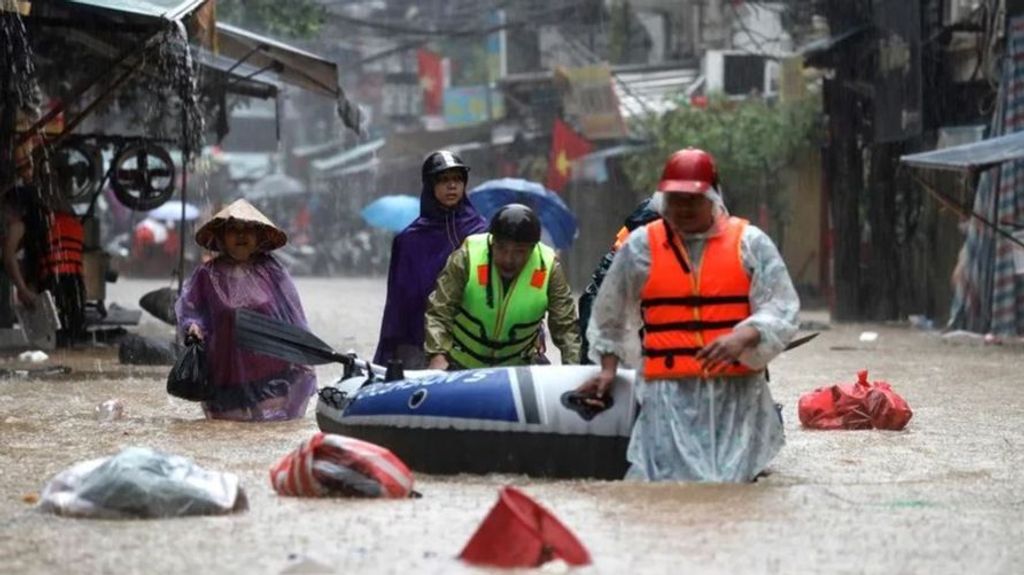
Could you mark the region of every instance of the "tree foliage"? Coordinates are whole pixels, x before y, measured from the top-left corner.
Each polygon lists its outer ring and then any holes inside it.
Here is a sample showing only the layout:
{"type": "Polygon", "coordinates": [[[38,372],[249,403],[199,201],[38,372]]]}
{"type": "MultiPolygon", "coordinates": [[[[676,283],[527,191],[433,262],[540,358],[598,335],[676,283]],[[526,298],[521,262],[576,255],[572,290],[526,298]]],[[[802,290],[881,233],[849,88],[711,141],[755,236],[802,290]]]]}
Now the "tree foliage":
{"type": "Polygon", "coordinates": [[[668,156],[680,149],[690,146],[706,150],[715,157],[727,204],[734,213],[753,216],[763,204],[776,222],[787,222],[787,203],[782,181],[783,172],[799,156],[818,144],[820,105],[816,97],[793,103],[778,103],[755,99],[739,102],[713,96],[705,108],[684,105],[658,118],[648,118],[642,122],[655,143],[650,149],[626,161],[626,171],[636,190],[654,190],[668,156]]]}
{"type": "Polygon", "coordinates": [[[319,31],[324,19],[324,7],[315,0],[217,0],[217,14],[218,20],[275,37],[298,38],[310,38],[316,35],[319,31]]]}

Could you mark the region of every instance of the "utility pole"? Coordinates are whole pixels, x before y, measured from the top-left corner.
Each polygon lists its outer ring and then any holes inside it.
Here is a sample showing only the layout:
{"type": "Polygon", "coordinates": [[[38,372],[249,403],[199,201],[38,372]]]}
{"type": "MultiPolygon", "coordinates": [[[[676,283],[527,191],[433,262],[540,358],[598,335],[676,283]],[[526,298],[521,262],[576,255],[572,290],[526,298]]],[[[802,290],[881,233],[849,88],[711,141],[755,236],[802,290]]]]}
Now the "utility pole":
{"type": "MultiPolygon", "coordinates": [[[[0,36],[4,41],[0,43],[0,60],[6,64],[0,67],[0,190],[11,190],[16,177],[16,167],[14,157],[14,145],[16,140],[17,102],[14,74],[10,65],[18,55],[11,52],[14,44],[6,35],[13,34],[15,14],[0,11],[0,36]]],[[[12,291],[10,280],[5,273],[0,280],[0,329],[12,327],[15,321],[14,313],[11,307],[12,291]]]]}
{"type": "Polygon", "coordinates": [[[896,223],[899,214],[896,201],[898,190],[897,165],[904,146],[901,142],[889,142],[872,144],[869,182],[867,216],[871,231],[869,277],[864,279],[869,296],[865,298],[864,316],[875,321],[897,320],[900,312],[900,282],[902,275],[899,271],[903,269],[902,254],[898,247],[896,223]]]}
{"type": "MultiPolygon", "coordinates": [[[[861,235],[860,200],[863,190],[863,162],[861,145],[862,119],[860,97],[853,88],[857,79],[859,57],[862,52],[862,42],[858,39],[852,39],[835,47],[839,52],[833,56],[834,76],[825,82],[824,91],[825,108],[828,118],[828,138],[826,168],[830,186],[830,211],[832,223],[833,289],[832,318],[838,321],[852,321],[860,318],[861,312],[861,235]]],[[[836,37],[855,28],[868,20],[862,0],[830,0],[825,7],[832,36],[836,37]]]]}

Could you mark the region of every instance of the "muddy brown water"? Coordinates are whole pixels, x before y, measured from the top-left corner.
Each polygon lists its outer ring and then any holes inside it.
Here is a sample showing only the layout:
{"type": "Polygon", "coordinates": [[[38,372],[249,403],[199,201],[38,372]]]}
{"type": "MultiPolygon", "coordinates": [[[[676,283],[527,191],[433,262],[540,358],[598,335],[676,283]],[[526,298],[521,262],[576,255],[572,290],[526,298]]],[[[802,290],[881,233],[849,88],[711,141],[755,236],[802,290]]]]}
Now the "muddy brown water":
{"type": "MultiPolygon", "coordinates": [[[[307,500],[276,496],[268,480],[268,467],[316,429],[312,407],[303,420],[271,424],[206,422],[195,405],[169,398],[164,392],[165,368],[120,366],[112,347],[57,354],[49,361],[73,366],[73,375],[42,380],[0,379],[0,573],[275,573],[288,572],[387,573],[452,573],[477,571],[454,559],[494,501],[501,485],[514,484],[552,509],[588,546],[595,565],[580,572],[721,573],[1024,573],[1024,347],[951,345],[934,335],[899,327],[851,325],[834,326],[811,344],[782,356],[772,366],[773,394],[783,404],[788,443],[772,466],[772,476],[755,484],[724,486],[583,481],[545,481],[516,476],[416,477],[423,499],[398,501],[307,500]],[[189,456],[205,467],[239,474],[250,501],[250,511],[232,516],[145,521],[74,520],[41,514],[29,502],[51,476],[76,462],[110,454],[131,445],[144,445],[189,456]],[[795,406],[801,392],[839,381],[852,381],[858,368],[870,368],[872,378],[889,380],[915,410],[906,432],[813,432],[800,429],[795,406]],[[120,397],[127,411],[121,420],[100,423],[93,412],[98,403],[120,397]],[[857,336],[866,329],[880,333],[875,343],[861,343],[857,336]]],[[[313,329],[337,348],[372,353],[383,299],[384,280],[310,279],[297,281],[313,329]]],[[[161,283],[124,280],[111,286],[110,300],[134,307],[140,295],[161,283]]],[[[163,334],[169,330],[146,315],[140,333],[163,334]]],[[[319,370],[321,385],[334,380],[341,368],[332,365],[319,370]]]]}

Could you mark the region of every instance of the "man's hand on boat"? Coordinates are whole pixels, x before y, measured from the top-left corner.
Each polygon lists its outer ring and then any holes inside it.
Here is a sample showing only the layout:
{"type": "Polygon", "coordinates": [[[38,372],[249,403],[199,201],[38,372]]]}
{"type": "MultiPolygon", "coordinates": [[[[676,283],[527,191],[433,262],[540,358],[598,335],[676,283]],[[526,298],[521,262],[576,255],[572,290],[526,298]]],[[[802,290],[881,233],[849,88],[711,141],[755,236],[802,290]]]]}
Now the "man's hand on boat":
{"type": "Polygon", "coordinates": [[[601,362],[602,366],[600,372],[586,381],[577,388],[576,392],[583,397],[583,401],[588,405],[604,409],[607,405],[606,398],[615,382],[618,365],[618,358],[614,355],[603,355],[601,362]]]}
{"type": "Polygon", "coordinates": [[[446,355],[442,354],[437,354],[432,356],[430,360],[428,365],[428,369],[439,370],[443,371],[448,369],[450,365],[446,355]]]}

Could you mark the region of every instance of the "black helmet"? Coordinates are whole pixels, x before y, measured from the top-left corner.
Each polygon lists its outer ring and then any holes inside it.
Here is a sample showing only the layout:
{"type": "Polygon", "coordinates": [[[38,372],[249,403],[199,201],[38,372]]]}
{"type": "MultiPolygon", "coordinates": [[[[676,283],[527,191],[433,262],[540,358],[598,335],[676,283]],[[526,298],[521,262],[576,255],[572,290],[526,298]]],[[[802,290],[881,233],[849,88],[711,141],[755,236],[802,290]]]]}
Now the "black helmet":
{"type": "Polygon", "coordinates": [[[468,181],[468,176],[469,168],[458,155],[446,150],[438,150],[428,155],[424,161],[422,167],[422,179],[425,184],[431,184],[434,175],[450,169],[460,169],[463,173],[464,179],[468,181]]]}
{"type": "Polygon", "coordinates": [[[508,204],[499,209],[491,219],[489,230],[493,237],[522,243],[538,243],[541,238],[541,223],[535,212],[527,206],[522,204],[508,204]]]}

